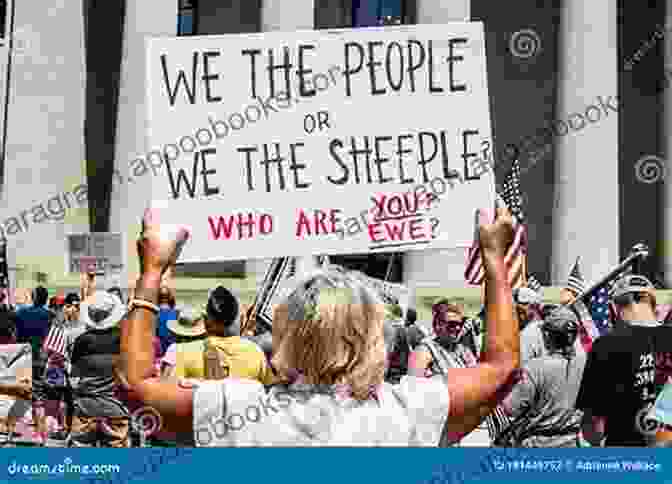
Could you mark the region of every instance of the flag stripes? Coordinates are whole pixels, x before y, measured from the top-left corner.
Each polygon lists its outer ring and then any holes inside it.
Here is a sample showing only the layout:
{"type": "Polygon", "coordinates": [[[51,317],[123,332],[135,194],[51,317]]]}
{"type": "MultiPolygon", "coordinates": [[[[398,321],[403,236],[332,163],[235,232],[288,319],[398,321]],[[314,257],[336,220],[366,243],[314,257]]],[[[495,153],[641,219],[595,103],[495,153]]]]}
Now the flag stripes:
{"type": "Polygon", "coordinates": [[[65,358],[66,354],[66,335],[64,330],[59,324],[52,324],[51,328],[43,345],[43,349],[49,354],[65,358]]]}
{"type": "MultiPolygon", "coordinates": [[[[518,288],[526,285],[527,267],[526,259],[527,251],[527,235],[525,227],[525,216],[522,208],[523,200],[520,188],[520,171],[519,160],[515,160],[510,171],[503,182],[500,197],[512,215],[515,225],[514,239],[506,254],[505,261],[509,282],[512,288],[518,288]]],[[[475,285],[482,285],[485,275],[478,233],[478,219],[476,222],[474,242],[468,252],[465,273],[465,278],[468,284],[475,285]]]]}
{"type": "MultiPolygon", "coordinates": [[[[515,230],[514,240],[507,253],[505,259],[510,284],[512,288],[520,287],[525,285],[526,273],[526,253],[527,249],[526,232],[525,226],[518,224],[515,230]]],[[[468,283],[474,285],[481,285],[485,277],[485,271],[482,258],[479,241],[477,239],[469,251],[465,276],[468,283]]]]}

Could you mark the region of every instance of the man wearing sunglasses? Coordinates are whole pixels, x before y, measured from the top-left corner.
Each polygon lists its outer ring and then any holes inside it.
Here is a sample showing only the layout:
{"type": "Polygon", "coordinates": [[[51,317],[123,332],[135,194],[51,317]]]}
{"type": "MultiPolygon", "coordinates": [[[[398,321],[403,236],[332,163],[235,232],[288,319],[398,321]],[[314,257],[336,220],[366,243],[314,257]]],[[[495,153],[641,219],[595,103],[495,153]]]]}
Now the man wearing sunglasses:
{"type": "MultiPolygon", "coordinates": [[[[434,335],[426,338],[416,347],[409,357],[408,368],[409,375],[419,377],[428,377],[447,374],[450,369],[474,367],[478,364],[478,360],[472,349],[462,341],[467,321],[462,303],[444,298],[434,303],[432,307],[432,326],[434,335]]],[[[455,439],[443,433],[439,446],[444,447],[460,445],[455,439]]]]}
{"type": "Polygon", "coordinates": [[[432,306],[432,324],[434,335],[423,340],[409,358],[409,374],[421,377],[427,377],[445,373],[448,368],[465,367],[470,367],[477,364],[477,358],[467,345],[461,343],[460,341],[466,321],[462,304],[456,301],[451,301],[447,299],[441,299],[432,306]]]}

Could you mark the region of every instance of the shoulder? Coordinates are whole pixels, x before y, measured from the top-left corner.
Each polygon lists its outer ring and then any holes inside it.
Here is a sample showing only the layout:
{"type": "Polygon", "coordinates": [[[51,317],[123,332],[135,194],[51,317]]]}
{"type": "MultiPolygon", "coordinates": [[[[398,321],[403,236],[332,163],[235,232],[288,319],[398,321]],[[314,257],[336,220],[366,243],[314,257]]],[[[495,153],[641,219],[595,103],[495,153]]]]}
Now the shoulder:
{"type": "Polygon", "coordinates": [[[238,432],[226,432],[222,435],[217,433],[218,428],[222,427],[221,423],[224,418],[231,419],[234,415],[244,415],[246,410],[252,406],[258,406],[266,395],[263,385],[256,381],[231,378],[219,381],[201,381],[193,392],[193,414],[194,436],[197,446],[224,445],[235,445],[238,432]]]}

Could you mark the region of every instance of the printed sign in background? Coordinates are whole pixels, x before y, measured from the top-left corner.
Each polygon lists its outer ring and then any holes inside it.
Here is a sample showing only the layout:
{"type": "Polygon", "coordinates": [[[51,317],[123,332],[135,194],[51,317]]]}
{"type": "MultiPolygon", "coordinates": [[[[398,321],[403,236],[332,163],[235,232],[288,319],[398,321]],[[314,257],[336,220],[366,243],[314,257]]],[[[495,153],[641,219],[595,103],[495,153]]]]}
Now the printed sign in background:
{"type": "Polygon", "coordinates": [[[155,205],[167,208],[162,215],[163,222],[191,225],[191,240],[182,253],[181,262],[425,249],[468,246],[471,242],[474,209],[494,204],[494,183],[490,172],[480,176],[472,164],[491,143],[491,136],[483,26],[480,22],[349,30],[292,32],[183,38],[156,38],[148,40],[148,150],[163,154],[167,165],[152,181],[151,197],[155,205]],[[448,193],[439,202],[412,193],[416,186],[437,179],[448,193]],[[354,232],[356,226],[365,226],[356,236],[343,238],[338,234],[354,232]]]}
{"type": "Polygon", "coordinates": [[[95,270],[97,274],[104,274],[112,272],[119,272],[123,267],[122,235],[118,233],[88,233],[84,234],[71,234],[67,236],[66,273],[77,274],[91,270],[95,270]]]}

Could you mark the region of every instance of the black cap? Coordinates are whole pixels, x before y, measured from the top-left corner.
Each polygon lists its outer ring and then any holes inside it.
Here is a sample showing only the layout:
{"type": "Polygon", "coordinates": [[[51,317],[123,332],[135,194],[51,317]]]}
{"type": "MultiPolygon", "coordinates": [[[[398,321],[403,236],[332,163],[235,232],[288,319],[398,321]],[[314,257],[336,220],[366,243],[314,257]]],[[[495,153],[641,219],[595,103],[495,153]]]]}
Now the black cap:
{"type": "Polygon", "coordinates": [[[33,294],[33,303],[38,306],[45,305],[48,300],[48,292],[46,288],[42,286],[39,286],[34,289],[33,294]]]}
{"type": "Polygon", "coordinates": [[[68,293],[65,299],[65,304],[68,305],[76,304],[80,304],[81,300],[79,295],[75,293],[68,293]]]}
{"type": "Polygon", "coordinates": [[[210,316],[217,321],[223,322],[228,325],[234,322],[238,316],[239,312],[239,304],[237,298],[229,290],[222,286],[219,286],[210,293],[207,306],[207,311],[210,316]]]}

